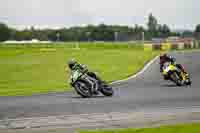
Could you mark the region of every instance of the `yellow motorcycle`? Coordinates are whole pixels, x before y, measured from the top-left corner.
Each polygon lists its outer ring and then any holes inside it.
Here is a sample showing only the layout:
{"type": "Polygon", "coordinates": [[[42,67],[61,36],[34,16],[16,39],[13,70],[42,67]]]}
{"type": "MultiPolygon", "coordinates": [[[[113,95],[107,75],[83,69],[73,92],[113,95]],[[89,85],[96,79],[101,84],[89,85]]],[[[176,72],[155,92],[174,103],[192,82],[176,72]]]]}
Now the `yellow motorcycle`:
{"type": "Polygon", "coordinates": [[[162,73],[164,77],[164,79],[169,80],[170,80],[176,84],[178,86],[187,85],[191,85],[191,81],[189,75],[183,72],[172,63],[168,62],[166,62],[166,64],[165,62],[163,66],[162,70],[163,69],[162,73]]]}

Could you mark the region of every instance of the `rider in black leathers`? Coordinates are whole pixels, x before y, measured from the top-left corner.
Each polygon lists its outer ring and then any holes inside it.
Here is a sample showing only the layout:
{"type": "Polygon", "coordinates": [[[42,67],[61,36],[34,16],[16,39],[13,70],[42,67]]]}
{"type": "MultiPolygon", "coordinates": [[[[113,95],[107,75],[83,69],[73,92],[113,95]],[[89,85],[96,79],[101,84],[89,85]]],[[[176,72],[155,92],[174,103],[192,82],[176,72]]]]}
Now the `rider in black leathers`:
{"type": "Polygon", "coordinates": [[[68,61],[68,66],[71,70],[72,71],[76,71],[78,69],[84,73],[86,72],[88,75],[96,79],[101,81],[101,79],[93,72],[89,71],[87,67],[86,66],[86,65],[81,64],[76,61],[77,60],[72,59],[68,61]]]}

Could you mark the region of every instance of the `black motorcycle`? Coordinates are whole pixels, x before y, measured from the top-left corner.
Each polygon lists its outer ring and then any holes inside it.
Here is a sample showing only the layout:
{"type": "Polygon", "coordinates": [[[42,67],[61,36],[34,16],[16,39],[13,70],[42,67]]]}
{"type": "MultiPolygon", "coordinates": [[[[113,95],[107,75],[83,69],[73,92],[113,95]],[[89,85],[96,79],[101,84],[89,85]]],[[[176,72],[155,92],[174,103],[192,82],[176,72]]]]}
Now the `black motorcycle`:
{"type": "Polygon", "coordinates": [[[94,95],[98,95],[100,91],[103,95],[108,96],[112,96],[114,92],[112,88],[104,81],[102,81],[97,77],[95,73],[89,72],[83,72],[80,70],[75,70],[77,71],[73,71],[70,78],[71,80],[71,85],[75,90],[77,93],[78,94],[84,98],[88,98],[94,96],[94,95]]]}

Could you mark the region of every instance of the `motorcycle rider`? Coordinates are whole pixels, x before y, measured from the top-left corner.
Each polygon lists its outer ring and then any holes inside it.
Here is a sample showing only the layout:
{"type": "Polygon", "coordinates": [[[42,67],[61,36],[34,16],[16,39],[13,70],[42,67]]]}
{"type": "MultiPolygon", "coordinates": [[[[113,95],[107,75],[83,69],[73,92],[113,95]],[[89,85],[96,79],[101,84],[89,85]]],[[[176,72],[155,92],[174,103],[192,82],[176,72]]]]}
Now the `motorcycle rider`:
{"type": "MultiPolygon", "coordinates": [[[[74,59],[70,59],[68,62],[68,66],[72,72],[78,70],[79,70],[84,73],[87,73],[87,75],[95,79],[96,79],[101,85],[102,81],[95,73],[88,70],[87,66],[79,63],[74,59]]],[[[97,93],[99,92],[94,92],[97,93]]]]}
{"type": "Polygon", "coordinates": [[[74,59],[70,59],[68,62],[68,67],[69,67],[71,71],[80,70],[82,71],[80,72],[84,72],[88,71],[87,67],[84,65],[80,64],[74,59]]]}
{"type": "MultiPolygon", "coordinates": [[[[188,75],[184,68],[181,64],[176,64],[175,60],[176,62],[176,59],[175,58],[171,56],[166,53],[161,53],[160,58],[160,72],[163,72],[163,67],[164,63],[169,62],[173,64],[184,73],[187,75],[188,75]]],[[[165,76],[164,78],[166,79],[165,76]]]]}

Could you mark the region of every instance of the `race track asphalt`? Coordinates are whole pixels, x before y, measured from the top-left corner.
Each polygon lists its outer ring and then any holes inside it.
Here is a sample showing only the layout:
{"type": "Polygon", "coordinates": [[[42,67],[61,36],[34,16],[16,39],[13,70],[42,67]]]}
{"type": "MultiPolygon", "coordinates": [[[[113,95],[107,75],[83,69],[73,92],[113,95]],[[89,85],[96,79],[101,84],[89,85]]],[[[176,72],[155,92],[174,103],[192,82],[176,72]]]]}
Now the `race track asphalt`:
{"type": "Polygon", "coordinates": [[[179,111],[192,111],[196,110],[200,112],[200,52],[181,52],[177,53],[170,53],[177,58],[177,63],[183,64],[187,71],[190,73],[192,81],[193,81],[192,86],[188,86],[176,87],[173,83],[166,81],[165,82],[159,72],[159,65],[157,60],[146,69],[144,73],[141,74],[135,78],[124,81],[120,83],[116,83],[112,85],[115,90],[115,95],[112,97],[97,96],[97,97],[86,99],[81,98],[74,93],[56,93],[36,95],[28,97],[0,97],[0,120],[20,118],[38,117],[42,117],[62,115],[69,115],[88,114],[92,113],[129,112],[147,111],[154,112],[152,111],[166,112],[175,110],[180,109],[179,111]]]}

